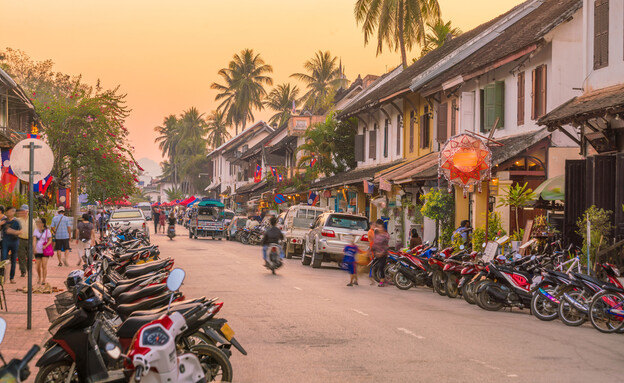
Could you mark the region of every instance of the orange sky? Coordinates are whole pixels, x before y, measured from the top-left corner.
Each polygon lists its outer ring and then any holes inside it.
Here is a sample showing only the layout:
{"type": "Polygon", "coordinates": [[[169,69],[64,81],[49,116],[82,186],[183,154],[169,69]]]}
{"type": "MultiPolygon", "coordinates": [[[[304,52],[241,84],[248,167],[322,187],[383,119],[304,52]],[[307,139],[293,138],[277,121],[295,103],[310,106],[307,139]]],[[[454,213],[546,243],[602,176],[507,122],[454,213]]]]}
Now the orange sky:
{"type": "MultiPolygon", "coordinates": [[[[164,116],[194,106],[207,113],[216,107],[210,83],[220,80],[216,72],[228,63],[232,55],[244,48],[252,48],[274,67],[274,83],[290,81],[288,75],[302,70],[302,64],[318,50],[330,50],[333,55],[341,56],[349,80],[370,73],[379,74],[400,63],[399,55],[391,52],[375,57],[375,46],[364,47],[363,37],[353,18],[354,0],[126,0],[91,1],[65,0],[38,0],[18,1],[0,0],[0,49],[7,47],[22,49],[36,60],[51,59],[56,63],[55,69],[70,74],[81,74],[92,83],[99,77],[107,88],[119,85],[128,95],[128,102],[133,111],[127,122],[137,158],[147,157],[160,162],[160,152],[153,142],[155,135],[153,127],[161,123],[164,116]]],[[[516,0],[440,0],[443,18],[466,31],[502,13],[522,1],[516,0]]],[[[256,119],[267,119],[270,112],[256,112],[256,119]]]]}

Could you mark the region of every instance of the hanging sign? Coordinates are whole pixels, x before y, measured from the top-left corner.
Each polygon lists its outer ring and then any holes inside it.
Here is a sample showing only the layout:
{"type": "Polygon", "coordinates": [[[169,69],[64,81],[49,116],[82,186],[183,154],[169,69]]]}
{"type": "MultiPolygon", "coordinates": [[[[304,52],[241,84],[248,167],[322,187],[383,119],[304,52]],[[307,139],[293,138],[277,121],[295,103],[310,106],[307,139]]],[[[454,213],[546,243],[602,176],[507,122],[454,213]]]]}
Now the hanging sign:
{"type": "Polygon", "coordinates": [[[275,203],[280,204],[285,202],[286,200],[286,199],[283,194],[279,193],[277,193],[276,195],[275,193],[274,199],[275,203]]]}

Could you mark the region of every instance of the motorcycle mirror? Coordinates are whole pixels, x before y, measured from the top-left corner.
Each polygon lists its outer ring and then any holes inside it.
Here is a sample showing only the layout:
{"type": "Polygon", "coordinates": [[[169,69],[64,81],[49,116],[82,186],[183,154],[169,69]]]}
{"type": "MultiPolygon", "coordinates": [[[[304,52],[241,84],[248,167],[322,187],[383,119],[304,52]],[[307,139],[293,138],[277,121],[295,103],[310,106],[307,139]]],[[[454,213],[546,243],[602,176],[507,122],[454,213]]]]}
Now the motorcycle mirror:
{"type": "Polygon", "coordinates": [[[309,226],[310,229],[312,229],[314,225],[312,224],[314,223],[310,223],[309,226]]]}
{"type": "Polygon", "coordinates": [[[185,277],[185,271],[179,268],[175,268],[177,269],[172,270],[169,275],[167,279],[167,287],[171,292],[176,291],[180,288],[185,277]]]}
{"type": "Polygon", "coordinates": [[[465,248],[465,246],[464,245],[460,245],[459,249],[462,250],[466,249],[465,248]]]}
{"type": "Polygon", "coordinates": [[[2,318],[0,318],[0,344],[2,343],[6,330],[7,325],[6,321],[2,318]]]}
{"type": "Polygon", "coordinates": [[[483,249],[484,248],[486,247],[486,243],[484,242],[482,245],[483,249]]]}
{"type": "Polygon", "coordinates": [[[112,343],[108,342],[105,346],[105,349],[107,353],[112,359],[116,360],[120,358],[121,356],[121,350],[117,346],[112,343]]]}
{"type": "Polygon", "coordinates": [[[535,254],[534,256],[533,254],[531,257],[531,260],[535,260],[536,258],[535,254]]]}

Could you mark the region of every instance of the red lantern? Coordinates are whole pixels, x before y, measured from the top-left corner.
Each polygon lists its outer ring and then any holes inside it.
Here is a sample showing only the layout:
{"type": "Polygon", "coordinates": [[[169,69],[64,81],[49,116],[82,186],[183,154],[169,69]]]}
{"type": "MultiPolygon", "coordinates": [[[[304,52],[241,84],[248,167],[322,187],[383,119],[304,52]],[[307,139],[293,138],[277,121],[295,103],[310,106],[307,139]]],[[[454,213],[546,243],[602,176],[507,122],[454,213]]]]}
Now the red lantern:
{"type": "Polygon", "coordinates": [[[467,134],[460,134],[449,139],[440,152],[439,167],[439,174],[447,179],[449,183],[449,191],[452,185],[457,185],[463,188],[465,197],[469,187],[476,184],[480,193],[482,181],[489,179],[491,170],[491,151],[480,138],[467,134]]]}

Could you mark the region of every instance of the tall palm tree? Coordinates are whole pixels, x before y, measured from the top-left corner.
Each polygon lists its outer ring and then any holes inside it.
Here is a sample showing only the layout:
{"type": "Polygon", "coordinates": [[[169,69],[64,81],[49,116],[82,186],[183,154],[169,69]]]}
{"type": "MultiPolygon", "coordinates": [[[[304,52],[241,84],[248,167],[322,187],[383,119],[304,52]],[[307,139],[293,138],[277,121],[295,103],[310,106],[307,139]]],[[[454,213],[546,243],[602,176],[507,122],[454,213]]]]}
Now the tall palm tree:
{"type": "Polygon", "coordinates": [[[207,119],[207,143],[209,147],[213,148],[217,148],[227,141],[231,136],[228,130],[228,125],[225,116],[223,112],[219,110],[216,110],[211,112],[207,119]]]}
{"type": "Polygon", "coordinates": [[[284,83],[276,86],[269,94],[264,104],[267,108],[274,110],[276,113],[269,118],[269,124],[273,125],[274,124],[280,127],[288,123],[297,100],[299,94],[299,90],[297,86],[293,86],[289,83],[284,83]]]}
{"type": "Polygon", "coordinates": [[[179,120],[179,138],[181,142],[186,141],[194,141],[203,140],[206,133],[206,122],[203,118],[203,113],[201,113],[194,107],[192,107],[185,111],[184,111],[179,120]]]}
{"type": "Polygon", "coordinates": [[[163,156],[171,158],[175,155],[176,146],[178,142],[178,138],[176,132],[178,121],[176,115],[170,115],[166,117],[165,116],[162,126],[158,126],[153,129],[160,134],[155,140],[158,144],[163,156]]]}
{"type": "Polygon", "coordinates": [[[362,24],[362,28],[366,45],[377,31],[377,55],[382,54],[383,46],[387,45],[389,49],[395,51],[400,50],[403,67],[407,67],[407,50],[412,48],[416,44],[425,47],[426,22],[434,22],[440,18],[440,7],[437,0],[357,0],[354,9],[357,24],[362,24]]]}
{"type": "Polygon", "coordinates": [[[347,82],[343,75],[341,66],[338,63],[338,58],[334,56],[328,51],[323,52],[319,50],[313,58],[304,63],[304,68],[308,73],[294,73],[291,76],[305,83],[307,87],[307,92],[303,95],[302,99],[306,107],[310,108],[313,113],[319,113],[323,112],[327,109],[330,98],[336,90],[342,86],[346,86],[347,82]]]}
{"type": "Polygon", "coordinates": [[[223,110],[227,117],[227,122],[235,124],[236,134],[238,134],[238,125],[242,126],[242,130],[244,130],[248,121],[253,121],[254,117],[252,111],[254,109],[263,110],[263,100],[267,95],[264,85],[273,85],[273,79],[267,75],[273,72],[272,66],[265,63],[259,54],[254,54],[253,49],[244,49],[240,53],[234,55],[227,68],[220,69],[218,73],[224,80],[224,84],[212,83],[211,88],[220,91],[215,100],[222,100],[219,109],[223,110]]]}
{"type": "Polygon", "coordinates": [[[445,23],[441,19],[433,23],[426,23],[429,30],[425,37],[425,45],[421,51],[421,57],[425,55],[431,51],[440,47],[448,40],[449,35],[453,36],[457,36],[462,33],[461,29],[452,26],[450,20],[445,23]]]}

